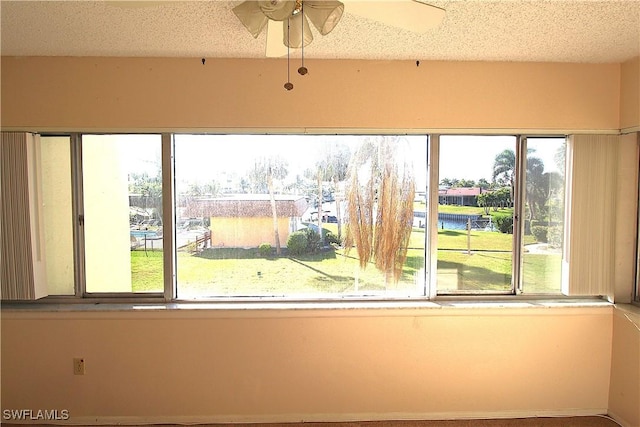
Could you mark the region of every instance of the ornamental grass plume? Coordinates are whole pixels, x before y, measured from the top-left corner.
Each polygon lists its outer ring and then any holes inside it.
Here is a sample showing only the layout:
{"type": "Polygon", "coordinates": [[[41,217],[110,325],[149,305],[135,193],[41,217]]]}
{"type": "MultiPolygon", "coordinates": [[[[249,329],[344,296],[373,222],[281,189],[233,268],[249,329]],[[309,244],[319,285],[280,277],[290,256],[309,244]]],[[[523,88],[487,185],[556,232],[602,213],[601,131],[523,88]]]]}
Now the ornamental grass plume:
{"type": "Polygon", "coordinates": [[[407,254],[413,219],[413,203],[415,192],[415,179],[408,144],[399,137],[384,136],[365,140],[352,157],[348,172],[346,196],[347,200],[348,224],[345,239],[345,251],[348,253],[354,245],[358,253],[360,267],[364,269],[371,260],[385,276],[385,286],[392,279],[395,284],[399,281],[407,254]]]}

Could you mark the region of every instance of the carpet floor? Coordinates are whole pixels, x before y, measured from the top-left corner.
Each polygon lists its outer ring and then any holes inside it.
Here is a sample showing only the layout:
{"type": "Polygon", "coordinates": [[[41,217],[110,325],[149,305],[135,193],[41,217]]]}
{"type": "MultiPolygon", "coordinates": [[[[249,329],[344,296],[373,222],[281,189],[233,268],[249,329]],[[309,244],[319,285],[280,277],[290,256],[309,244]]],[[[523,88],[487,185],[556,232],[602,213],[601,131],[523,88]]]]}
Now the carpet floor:
{"type": "MultiPolygon", "coordinates": [[[[197,427],[619,427],[618,423],[605,416],[580,416],[578,417],[551,417],[504,419],[445,420],[431,421],[422,420],[418,421],[375,421],[353,422],[339,422],[325,423],[321,422],[289,423],[243,424],[198,424],[197,427]]],[[[175,424],[154,424],[146,427],[182,427],[185,425],[175,424]]],[[[45,424],[28,424],[32,426],[45,426],[45,424]]],[[[128,427],[120,425],[119,427],[128,427]]]]}

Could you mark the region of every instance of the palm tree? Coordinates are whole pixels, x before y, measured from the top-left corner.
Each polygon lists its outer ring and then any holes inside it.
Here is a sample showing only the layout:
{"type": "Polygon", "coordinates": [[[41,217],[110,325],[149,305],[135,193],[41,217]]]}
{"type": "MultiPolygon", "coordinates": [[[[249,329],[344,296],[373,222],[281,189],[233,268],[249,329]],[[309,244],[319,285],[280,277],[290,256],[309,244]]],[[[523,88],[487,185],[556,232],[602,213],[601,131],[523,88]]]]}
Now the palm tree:
{"type": "Polygon", "coordinates": [[[282,179],[286,177],[288,173],[288,165],[286,161],[279,157],[262,158],[254,164],[254,168],[249,175],[253,182],[254,188],[262,188],[266,187],[270,197],[271,208],[272,212],[274,232],[274,237],[277,255],[281,255],[281,246],[279,236],[277,211],[274,194],[274,179],[282,179]]]}
{"type": "Polygon", "coordinates": [[[542,160],[537,157],[531,156],[527,156],[526,189],[526,202],[529,208],[530,220],[538,219],[540,211],[545,204],[548,194],[549,183],[548,180],[548,176],[545,177],[544,170],[544,164],[542,160]]]}
{"type": "Polygon", "coordinates": [[[515,152],[510,149],[505,149],[496,156],[494,160],[492,178],[493,182],[504,186],[508,185],[510,189],[510,195],[512,201],[513,199],[514,190],[515,170],[516,161],[515,158],[515,152]]]}
{"type": "Polygon", "coordinates": [[[349,165],[347,181],[347,193],[348,225],[345,238],[345,252],[349,252],[352,246],[356,246],[361,268],[365,268],[371,259],[375,259],[375,266],[385,274],[385,287],[391,278],[397,283],[401,275],[403,266],[406,259],[409,240],[412,231],[413,205],[415,190],[415,182],[410,153],[400,150],[406,146],[396,137],[381,137],[364,141],[354,154],[349,165]]]}
{"type": "MultiPolygon", "coordinates": [[[[528,206],[531,220],[539,218],[541,207],[544,206],[547,196],[548,182],[545,184],[544,164],[542,160],[530,154],[534,152],[533,148],[527,150],[525,199],[528,206]]],[[[515,152],[510,149],[505,149],[495,157],[493,168],[493,181],[505,185],[509,185],[511,201],[513,199],[515,175],[515,152]]]]}

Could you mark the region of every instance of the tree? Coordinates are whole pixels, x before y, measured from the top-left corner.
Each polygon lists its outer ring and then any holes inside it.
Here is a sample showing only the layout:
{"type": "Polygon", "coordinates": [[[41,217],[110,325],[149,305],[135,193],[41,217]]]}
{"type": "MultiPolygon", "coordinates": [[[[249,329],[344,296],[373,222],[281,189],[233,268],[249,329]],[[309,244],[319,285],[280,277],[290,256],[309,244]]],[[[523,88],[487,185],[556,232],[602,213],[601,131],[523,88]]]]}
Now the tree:
{"type": "Polygon", "coordinates": [[[478,206],[483,208],[484,210],[485,215],[489,215],[489,211],[491,206],[492,206],[492,197],[493,193],[491,192],[484,192],[486,193],[482,193],[477,196],[477,202],[478,206]]]}
{"type": "Polygon", "coordinates": [[[353,155],[348,169],[347,192],[348,225],[345,238],[345,249],[347,254],[355,244],[358,254],[361,268],[365,268],[373,257],[376,267],[385,274],[385,286],[392,278],[395,282],[399,280],[407,253],[408,245],[412,229],[415,182],[411,156],[399,137],[385,137],[366,139],[353,155]]]}
{"type": "Polygon", "coordinates": [[[457,180],[453,180],[449,178],[444,178],[440,181],[440,185],[448,187],[453,187],[455,182],[459,181],[457,180]]]}
{"type": "Polygon", "coordinates": [[[500,208],[503,208],[512,206],[511,191],[510,187],[503,187],[492,192],[492,202],[493,210],[496,211],[500,208]]]}
{"type": "Polygon", "coordinates": [[[240,189],[241,193],[247,193],[251,187],[248,179],[244,177],[241,177],[239,184],[240,189]]]}
{"type": "Polygon", "coordinates": [[[566,142],[564,142],[561,146],[560,145],[554,154],[554,162],[559,171],[564,171],[565,169],[566,153],[566,142]]]}
{"type": "Polygon", "coordinates": [[[513,199],[515,172],[515,167],[516,163],[515,158],[515,152],[510,149],[505,149],[495,157],[493,166],[492,179],[494,183],[504,186],[509,186],[511,199],[513,199]]]}
{"type": "Polygon", "coordinates": [[[135,173],[130,174],[129,179],[129,186],[128,190],[130,194],[138,194],[140,199],[139,205],[138,207],[143,209],[146,213],[150,208],[158,218],[162,218],[162,176],[159,168],[155,177],[150,177],[146,172],[141,174],[135,173]]]}
{"type": "Polygon", "coordinates": [[[545,177],[544,170],[544,164],[542,160],[533,156],[527,156],[526,189],[525,187],[526,197],[526,203],[529,209],[530,220],[534,220],[540,218],[540,211],[546,203],[549,187],[548,176],[545,177]]]}
{"type": "Polygon", "coordinates": [[[466,179],[462,179],[458,181],[457,186],[457,187],[470,188],[474,187],[476,186],[476,182],[474,180],[466,179]]]}
{"type": "Polygon", "coordinates": [[[250,171],[249,178],[253,188],[258,189],[266,189],[269,195],[270,199],[273,220],[275,247],[276,245],[276,254],[281,255],[281,248],[279,236],[277,211],[274,193],[274,179],[284,179],[288,173],[288,165],[286,161],[279,157],[269,157],[260,159],[254,164],[254,168],[250,171]]]}
{"type": "Polygon", "coordinates": [[[492,188],[492,185],[484,178],[480,178],[478,181],[477,186],[484,190],[486,190],[492,188]]]}
{"type": "MultiPolygon", "coordinates": [[[[545,166],[541,159],[532,155],[534,149],[528,149],[526,163],[526,182],[525,195],[530,217],[532,220],[540,217],[541,208],[546,202],[548,184],[545,184],[544,171],[545,166]]],[[[513,150],[505,149],[495,157],[493,168],[493,181],[496,183],[509,186],[510,196],[510,200],[513,200],[515,175],[515,154],[513,150]]]]}
{"type": "Polygon", "coordinates": [[[207,196],[214,197],[220,194],[220,190],[221,186],[217,181],[213,180],[207,183],[201,184],[194,182],[190,183],[187,191],[187,195],[199,197],[200,196],[207,196]]]}
{"type": "MultiPolygon", "coordinates": [[[[340,191],[338,191],[339,183],[346,179],[351,155],[348,145],[338,143],[326,146],[322,159],[317,163],[318,171],[318,176],[323,180],[331,181],[334,187],[334,191],[336,208],[336,214],[338,230],[338,238],[341,238],[342,233],[341,206],[340,191]]],[[[321,218],[322,196],[319,197],[318,217],[321,218]]],[[[322,195],[322,181],[318,180],[319,194],[322,195]]],[[[319,219],[319,230],[321,230],[321,220],[319,219]]]]}

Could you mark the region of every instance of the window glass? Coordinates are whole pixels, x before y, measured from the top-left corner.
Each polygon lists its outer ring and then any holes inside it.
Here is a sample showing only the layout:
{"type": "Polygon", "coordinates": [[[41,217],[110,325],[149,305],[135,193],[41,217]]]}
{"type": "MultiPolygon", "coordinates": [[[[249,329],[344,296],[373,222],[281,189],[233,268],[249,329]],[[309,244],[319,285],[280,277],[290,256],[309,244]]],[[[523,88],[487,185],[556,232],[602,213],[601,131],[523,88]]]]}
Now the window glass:
{"type": "Polygon", "coordinates": [[[462,293],[507,292],[512,291],[514,190],[515,186],[516,151],[516,138],[512,136],[440,136],[439,165],[437,261],[437,293],[462,293]]]}
{"type": "Polygon", "coordinates": [[[524,231],[522,257],[522,293],[561,293],[561,266],[564,229],[565,152],[566,146],[566,138],[527,138],[526,177],[524,199],[524,231]]]}
{"type": "Polygon", "coordinates": [[[83,204],[84,219],[86,291],[90,293],[101,292],[163,292],[163,283],[161,135],[82,135],[83,204]]]}
{"type": "Polygon", "coordinates": [[[175,156],[177,276],[177,296],[182,299],[209,296],[287,296],[299,297],[383,295],[402,296],[424,295],[426,152],[427,136],[206,135],[175,135],[175,156]]]}
{"type": "Polygon", "coordinates": [[[42,193],[47,282],[49,295],[74,295],[74,279],[73,219],[72,206],[71,151],[70,137],[66,136],[55,137],[49,136],[40,137],[40,152],[42,175],[42,193]]]}

